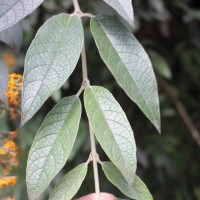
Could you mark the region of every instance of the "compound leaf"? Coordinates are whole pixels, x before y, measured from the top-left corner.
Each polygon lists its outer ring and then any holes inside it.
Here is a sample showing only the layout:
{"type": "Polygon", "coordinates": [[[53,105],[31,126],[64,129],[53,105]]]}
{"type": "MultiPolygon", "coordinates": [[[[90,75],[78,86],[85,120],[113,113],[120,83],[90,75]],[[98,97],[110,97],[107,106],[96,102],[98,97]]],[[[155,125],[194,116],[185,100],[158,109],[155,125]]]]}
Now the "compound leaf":
{"type": "Polygon", "coordinates": [[[38,110],[43,104],[49,96],[62,86],[74,70],[79,58],[83,43],[83,29],[80,17],[75,16],[71,16],[62,13],[49,19],[38,31],[35,37],[30,46],[25,59],[25,68],[23,85],[22,100],[22,118],[21,125],[25,124],[38,110]]]}
{"type": "Polygon", "coordinates": [[[105,2],[117,11],[117,13],[123,17],[129,24],[133,26],[134,21],[133,8],[132,4],[132,0],[102,0],[105,2]]]}
{"type": "Polygon", "coordinates": [[[117,81],[119,85],[123,88],[126,93],[139,107],[150,120],[154,125],[160,133],[160,114],[157,84],[154,72],[149,58],[145,51],[139,42],[125,26],[115,18],[107,16],[100,16],[91,19],[91,30],[93,35],[100,54],[105,63],[117,81]]]}
{"type": "Polygon", "coordinates": [[[91,87],[86,87],[84,94],[84,101],[85,109],[94,132],[96,136],[98,141],[107,155],[110,159],[122,173],[129,184],[132,185],[134,179],[136,168],[136,147],[133,132],[126,116],[124,112],[118,103],[110,92],[106,89],[102,87],[96,86],[91,87]]]}
{"type": "Polygon", "coordinates": [[[37,133],[33,142],[33,144],[29,153],[26,178],[29,197],[32,200],[37,199],[47,187],[53,179],[62,168],[66,162],[73,147],[77,134],[80,120],[81,112],[81,104],[79,98],[75,96],[72,96],[61,99],[57,105],[50,111],[44,120],[37,133]]]}
{"type": "Polygon", "coordinates": [[[153,200],[153,198],[148,189],[141,179],[136,175],[135,178],[133,185],[131,186],[128,184],[121,173],[116,167],[113,163],[109,162],[103,162],[102,164],[102,168],[105,174],[109,181],[113,184],[124,194],[132,199],[139,200],[153,200]]]}
{"type": "Polygon", "coordinates": [[[14,25],[21,20],[34,11],[44,0],[0,0],[0,32],[14,25]]]}
{"type": "Polygon", "coordinates": [[[88,167],[86,163],[82,163],[76,167],[64,176],[61,180],[55,187],[51,192],[49,200],[71,200],[72,198],[77,192],[86,176],[88,167]]]}

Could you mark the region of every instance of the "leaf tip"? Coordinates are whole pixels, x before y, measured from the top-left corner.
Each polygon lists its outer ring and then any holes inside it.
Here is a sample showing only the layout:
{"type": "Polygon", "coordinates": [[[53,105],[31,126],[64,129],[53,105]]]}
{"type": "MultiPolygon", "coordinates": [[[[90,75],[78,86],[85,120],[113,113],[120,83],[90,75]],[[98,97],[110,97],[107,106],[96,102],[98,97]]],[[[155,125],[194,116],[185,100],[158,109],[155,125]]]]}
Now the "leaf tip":
{"type": "Polygon", "coordinates": [[[23,127],[29,120],[30,119],[26,116],[22,116],[24,115],[22,114],[20,125],[20,127],[23,127]]]}
{"type": "Polygon", "coordinates": [[[153,123],[159,134],[161,134],[161,127],[160,123],[156,122],[153,123]]]}
{"type": "Polygon", "coordinates": [[[36,195],[32,192],[31,191],[29,192],[28,190],[28,194],[29,200],[36,200],[37,199],[36,195]]]}

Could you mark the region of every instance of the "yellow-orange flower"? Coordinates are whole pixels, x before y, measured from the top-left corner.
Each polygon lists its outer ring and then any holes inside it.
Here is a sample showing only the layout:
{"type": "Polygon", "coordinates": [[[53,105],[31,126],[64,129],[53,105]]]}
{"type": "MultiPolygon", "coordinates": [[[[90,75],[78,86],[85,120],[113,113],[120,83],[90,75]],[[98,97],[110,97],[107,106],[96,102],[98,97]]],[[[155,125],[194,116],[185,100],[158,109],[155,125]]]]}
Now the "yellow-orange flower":
{"type": "Polygon", "coordinates": [[[1,148],[0,151],[0,155],[6,155],[8,153],[4,150],[6,149],[1,148]]]}
{"type": "Polygon", "coordinates": [[[8,92],[5,93],[8,98],[8,101],[10,105],[16,106],[20,105],[21,99],[20,94],[21,96],[22,82],[22,75],[14,73],[12,74],[10,74],[9,77],[10,79],[8,83],[8,88],[9,88],[8,92]]]}
{"type": "Polygon", "coordinates": [[[15,186],[15,185],[17,181],[17,177],[15,176],[9,176],[11,177],[7,176],[9,177],[0,177],[0,189],[4,187],[11,186],[15,186]]]}
{"type": "Polygon", "coordinates": [[[15,153],[17,150],[17,146],[14,141],[10,140],[8,140],[4,145],[5,149],[9,151],[11,151],[15,153]]]}
{"type": "Polygon", "coordinates": [[[0,148],[0,155],[10,155],[10,160],[8,162],[13,166],[18,167],[19,163],[17,156],[18,156],[18,148],[14,141],[10,140],[6,141],[6,142],[3,147],[0,148]]]}
{"type": "Polygon", "coordinates": [[[14,131],[4,132],[0,132],[2,134],[7,135],[7,139],[3,141],[5,141],[3,146],[1,147],[0,148],[0,167],[2,164],[2,173],[3,175],[7,175],[12,171],[13,167],[16,168],[19,166],[18,153],[18,148],[16,144],[13,140],[17,137],[18,133],[18,131],[16,130],[14,131]]]}
{"type": "Polygon", "coordinates": [[[16,57],[12,54],[10,53],[7,53],[3,54],[3,59],[5,62],[9,70],[10,69],[14,69],[16,67],[17,63],[16,57]]]}

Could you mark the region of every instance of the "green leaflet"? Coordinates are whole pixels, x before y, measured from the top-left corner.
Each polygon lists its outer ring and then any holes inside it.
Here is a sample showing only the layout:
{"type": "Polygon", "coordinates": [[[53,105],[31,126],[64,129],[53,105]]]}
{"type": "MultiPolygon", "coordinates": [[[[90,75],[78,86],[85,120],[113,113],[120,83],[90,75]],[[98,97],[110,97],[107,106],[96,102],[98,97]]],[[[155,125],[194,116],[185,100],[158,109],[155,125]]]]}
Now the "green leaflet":
{"type": "Polygon", "coordinates": [[[86,163],[82,163],[84,164],[81,164],[76,167],[64,176],[62,179],[55,187],[51,192],[49,200],[71,200],[72,198],[77,192],[86,176],[88,167],[86,163]]]}
{"type": "Polygon", "coordinates": [[[74,144],[77,135],[81,114],[81,104],[79,98],[75,96],[72,96],[61,99],[57,105],[51,110],[45,118],[36,135],[31,148],[28,159],[27,168],[26,178],[29,197],[32,200],[33,200],[40,196],[44,190],[45,190],[52,180],[62,168],[66,162],[68,158],[74,144]]]}
{"type": "Polygon", "coordinates": [[[128,29],[121,23],[116,19],[112,17],[106,16],[100,16],[91,19],[91,30],[93,35],[100,54],[105,63],[119,84],[130,98],[134,101],[155,126],[160,133],[160,114],[158,94],[157,88],[157,84],[156,80],[150,60],[148,56],[141,45],[128,29]]]}
{"type": "Polygon", "coordinates": [[[21,20],[34,11],[44,0],[14,0],[10,1],[6,0],[1,0],[0,3],[0,32],[14,25],[21,20]]]}
{"type": "Polygon", "coordinates": [[[128,184],[121,173],[116,167],[113,163],[109,162],[103,162],[102,167],[103,170],[105,174],[109,181],[115,185],[121,192],[132,199],[139,200],[153,200],[153,198],[148,189],[141,179],[136,175],[135,178],[134,182],[132,186],[128,185],[128,184]]]}
{"type": "Polygon", "coordinates": [[[30,46],[25,59],[25,68],[23,85],[22,100],[22,118],[21,125],[24,125],[38,110],[43,104],[50,95],[63,85],[68,78],[74,70],[79,58],[83,43],[83,39],[84,39],[82,23],[80,18],[76,16],[70,16],[66,14],[60,14],[49,19],[38,31],[35,37],[30,46]]]}
{"type": "Polygon", "coordinates": [[[102,0],[104,1],[109,5],[116,10],[118,14],[122,16],[132,27],[134,22],[133,8],[132,4],[132,0],[102,0]]]}
{"type": "Polygon", "coordinates": [[[136,159],[136,146],[132,129],[124,112],[118,103],[110,92],[106,89],[102,87],[96,86],[91,87],[86,87],[84,94],[84,103],[87,115],[91,124],[98,141],[102,147],[105,152],[113,163],[114,163],[124,176],[128,183],[131,185],[134,181],[135,174],[137,162],[136,159]]]}

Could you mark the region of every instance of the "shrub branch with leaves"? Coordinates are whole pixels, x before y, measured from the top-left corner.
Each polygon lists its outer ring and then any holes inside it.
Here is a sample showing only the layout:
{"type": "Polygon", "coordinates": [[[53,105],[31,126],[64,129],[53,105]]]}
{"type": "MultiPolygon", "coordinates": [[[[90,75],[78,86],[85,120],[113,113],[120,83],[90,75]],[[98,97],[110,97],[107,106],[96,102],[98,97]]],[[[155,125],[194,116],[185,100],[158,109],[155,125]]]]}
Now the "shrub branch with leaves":
{"type": "MultiPolygon", "coordinates": [[[[84,90],[84,107],[86,111],[89,122],[89,128],[91,147],[91,152],[88,159],[85,163],[80,164],[65,175],[55,187],[52,191],[49,198],[51,200],[68,200],[72,199],[79,189],[87,173],[89,163],[93,161],[93,165],[95,188],[95,196],[104,199],[104,194],[100,192],[100,188],[98,170],[98,164],[100,165],[108,180],[130,199],[143,200],[152,200],[152,196],[143,182],[136,174],[137,163],[136,152],[136,146],[133,132],[128,120],[124,112],[119,104],[108,90],[100,86],[91,86],[87,72],[86,52],[84,38],[84,31],[81,18],[86,17],[90,19],[90,28],[100,55],[105,64],[111,72],[117,82],[129,97],[134,101],[160,133],[160,114],[157,84],[150,60],[142,46],[127,27],[132,26],[134,21],[132,5],[130,0],[103,0],[110,6],[130,24],[128,26],[115,17],[102,15],[98,16],[88,13],[82,12],[77,0],[73,0],[74,10],[72,14],[61,13],[50,18],[41,26],[31,44],[26,55],[25,62],[25,69],[23,78],[22,101],[22,115],[21,124],[22,126],[34,116],[50,95],[51,95],[66,82],[74,70],[81,54],[82,64],[82,73],[83,79],[79,90],[74,96],[66,97],[60,100],[46,116],[36,135],[29,153],[27,166],[26,177],[29,199],[33,200],[38,199],[58,173],[66,163],[76,139],[82,112],[82,106],[79,97],[84,90]],[[99,143],[111,162],[106,161],[101,161],[96,150],[95,141],[95,136],[99,143]]],[[[19,0],[9,1],[1,0],[0,17],[0,30],[2,31],[12,26],[32,12],[44,1],[42,0],[19,0]]]]}

